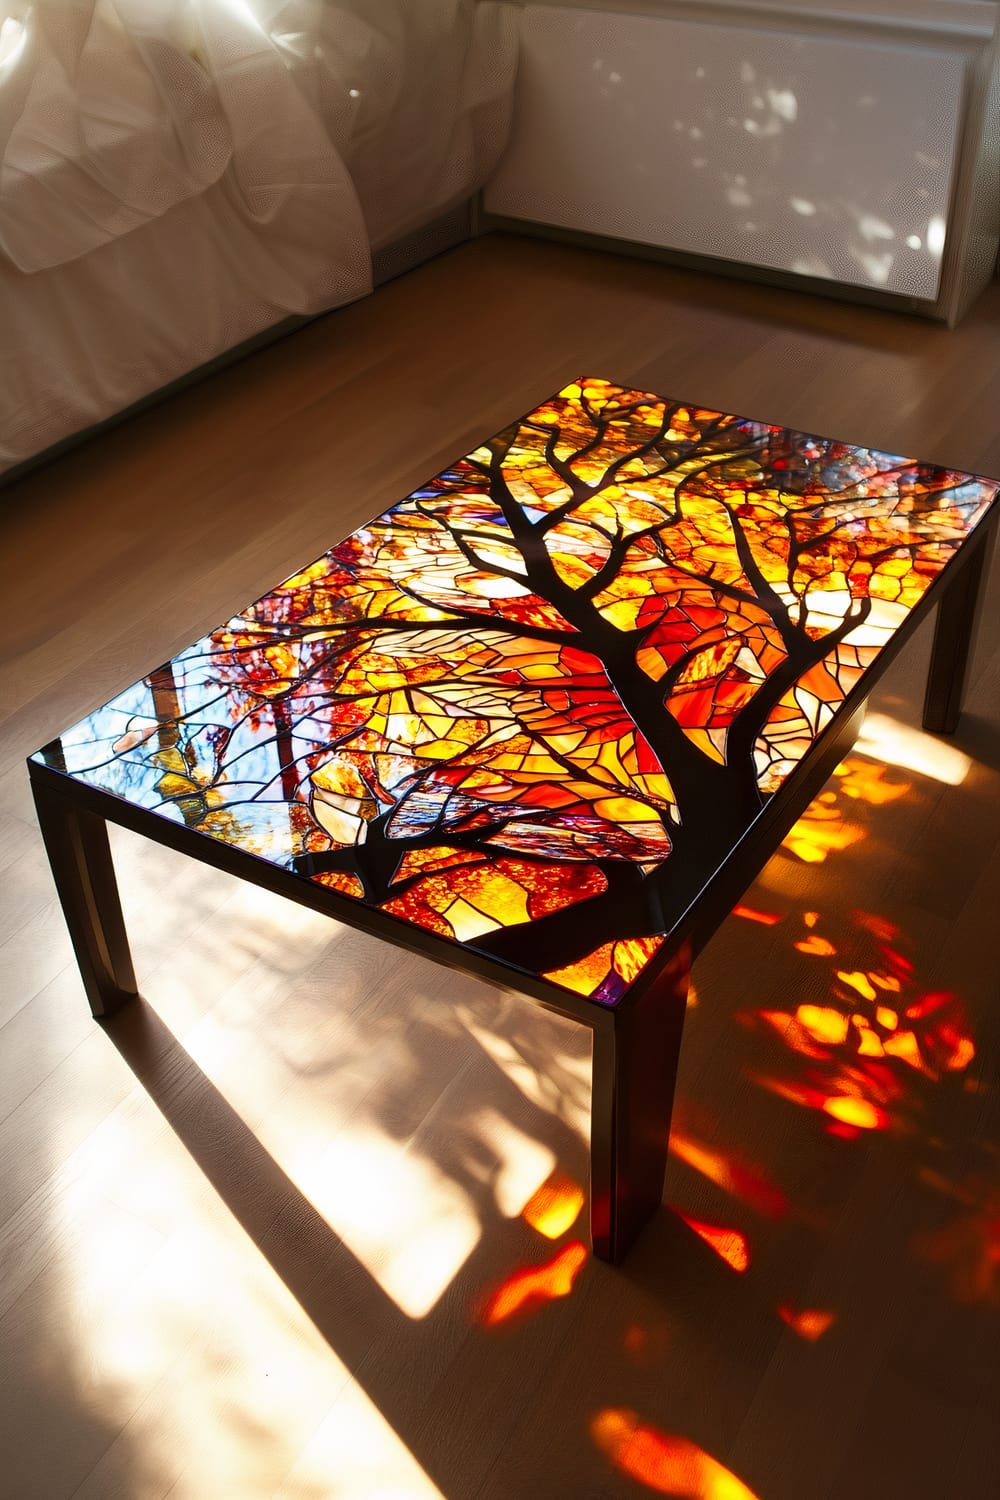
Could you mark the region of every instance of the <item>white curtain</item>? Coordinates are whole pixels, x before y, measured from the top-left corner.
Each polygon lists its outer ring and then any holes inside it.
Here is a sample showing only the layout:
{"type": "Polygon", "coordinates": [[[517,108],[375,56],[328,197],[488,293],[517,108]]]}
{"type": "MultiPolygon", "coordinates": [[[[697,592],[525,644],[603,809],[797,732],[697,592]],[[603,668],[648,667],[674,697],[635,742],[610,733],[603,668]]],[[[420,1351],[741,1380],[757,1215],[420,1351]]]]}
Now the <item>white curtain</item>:
{"type": "Polygon", "coordinates": [[[482,184],[504,144],[510,110],[519,8],[502,0],[0,0],[0,471],[101,420],[292,314],[311,315],[360,297],[371,287],[371,252],[429,221],[482,184]]]}
{"type": "Polygon", "coordinates": [[[21,270],[31,272],[67,262],[155,218],[227,176],[245,218],[262,226],[279,228],[294,241],[365,241],[363,220],[351,178],[317,111],[295,80],[268,28],[271,15],[281,9],[263,0],[13,0],[6,0],[0,32],[0,252],[21,270]]]}
{"type": "Polygon", "coordinates": [[[365,232],[377,247],[471,191],[490,171],[506,136],[516,54],[516,9],[503,0],[0,0],[0,256],[27,273],[66,263],[150,221],[226,176],[247,223],[284,228],[293,242],[333,235],[335,252],[365,232]]]}
{"type": "Polygon", "coordinates": [[[340,151],[359,189],[371,244],[377,249],[463,198],[489,176],[507,139],[518,48],[518,5],[507,0],[248,0],[340,151]]]}

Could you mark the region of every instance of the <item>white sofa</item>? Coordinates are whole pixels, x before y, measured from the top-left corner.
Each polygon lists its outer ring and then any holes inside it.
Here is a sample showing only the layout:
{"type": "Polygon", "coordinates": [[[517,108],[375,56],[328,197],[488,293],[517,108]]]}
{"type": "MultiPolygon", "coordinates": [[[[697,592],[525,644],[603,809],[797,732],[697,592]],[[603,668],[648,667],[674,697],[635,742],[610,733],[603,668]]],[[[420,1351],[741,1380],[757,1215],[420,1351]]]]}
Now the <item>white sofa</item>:
{"type": "Polygon", "coordinates": [[[471,196],[496,164],[506,139],[516,59],[516,9],[501,0],[0,0],[0,471],[12,468],[292,316],[312,315],[362,296],[372,286],[372,260],[471,196]]]}

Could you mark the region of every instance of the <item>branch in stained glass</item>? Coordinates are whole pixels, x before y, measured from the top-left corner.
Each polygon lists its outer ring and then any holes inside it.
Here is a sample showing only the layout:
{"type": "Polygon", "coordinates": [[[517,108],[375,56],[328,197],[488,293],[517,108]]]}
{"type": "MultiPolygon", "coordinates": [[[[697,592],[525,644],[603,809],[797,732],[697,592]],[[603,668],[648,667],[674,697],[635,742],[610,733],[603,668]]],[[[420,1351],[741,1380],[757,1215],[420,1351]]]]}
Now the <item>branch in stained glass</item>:
{"type": "Polygon", "coordinates": [[[615,1004],[654,956],[691,899],[830,722],[840,705],[989,506],[997,487],[984,480],[588,379],[572,384],[61,737],[68,773],[288,869],[352,899],[602,1003],[615,1004]]]}

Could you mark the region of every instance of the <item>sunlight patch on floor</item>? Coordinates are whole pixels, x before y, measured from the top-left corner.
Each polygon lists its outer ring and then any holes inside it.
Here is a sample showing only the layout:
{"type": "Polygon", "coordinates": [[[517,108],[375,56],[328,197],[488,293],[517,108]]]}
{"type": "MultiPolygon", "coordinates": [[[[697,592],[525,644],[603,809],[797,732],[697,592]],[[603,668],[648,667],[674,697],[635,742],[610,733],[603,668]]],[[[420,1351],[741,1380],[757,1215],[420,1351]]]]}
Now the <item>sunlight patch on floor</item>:
{"type": "Polygon", "coordinates": [[[663,1431],[642,1421],[634,1411],[610,1408],[598,1412],[591,1421],[591,1437],[617,1469],[654,1492],[676,1497],[680,1500],[756,1500],[754,1494],[737,1476],[690,1440],[663,1431]]]}
{"type": "Polygon", "coordinates": [[[476,1112],[471,1122],[475,1133],[495,1157],[496,1166],[492,1174],[493,1195],[499,1212],[505,1217],[512,1218],[520,1214],[552,1172],[556,1164],[556,1157],[553,1151],[525,1133],[494,1109],[486,1108],[476,1112]]]}
{"type": "Polygon", "coordinates": [[[441,1492],[400,1441],[378,1410],[355,1385],[348,1386],[272,1500],[372,1500],[445,1500],[441,1492]]]}
{"type": "Polygon", "coordinates": [[[467,1193],[434,1164],[358,1122],[329,1143],[320,1140],[301,1145],[286,1168],[293,1181],[400,1310],[413,1319],[423,1318],[431,1311],[478,1244],[482,1232],[479,1217],[467,1193]]]}
{"type": "Polygon", "coordinates": [[[64,1237],[45,1275],[52,1280],[44,1314],[54,1325],[45,1345],[49,1384],[66,1383],[68,1399],[84,1403],[118,1433],[79,1492],[82,1500],[128,1492],[132,1499],[202,1500],[209,1492],[249,1500],[329,1500],[435,1500],[439,1492],[258,1250],[166,1128],[123,1107],[101,1128],[105,1167],[67,1184],[66,1205],[73,1232],[64,1237]],[[134,1186],[134,1212],[109,1198],[109,1190],[130,1201],[134,1186]]]}
{"type": "Polygon", "coordinates": [[[545,1070],[532,1066],[515,1044],[497,1030],[491,1030],[469,1008],[459,1007],[458,1015],[469,1034],[527,1100],[542,1110],[555,1112],[584,1141],[589,1142],[592,1064],[590,1043],[583,1027],[571,1022],[564,1023],[577,1032],[572,1049],[562,1045],[544,1051],[545,1070]],[[564,1088],[554,1090],[551,1079],[561,1074],[573,1085],[572,1094],[564,1088]]]}
{"type": "Polygon", "coordinates": [[[877,760],[887,762],[952,786],[962,785],[971,767],[971,758],[954,746],[881,713],[872,713],[867,716],[858,736],[857,749],[877,760]]]}

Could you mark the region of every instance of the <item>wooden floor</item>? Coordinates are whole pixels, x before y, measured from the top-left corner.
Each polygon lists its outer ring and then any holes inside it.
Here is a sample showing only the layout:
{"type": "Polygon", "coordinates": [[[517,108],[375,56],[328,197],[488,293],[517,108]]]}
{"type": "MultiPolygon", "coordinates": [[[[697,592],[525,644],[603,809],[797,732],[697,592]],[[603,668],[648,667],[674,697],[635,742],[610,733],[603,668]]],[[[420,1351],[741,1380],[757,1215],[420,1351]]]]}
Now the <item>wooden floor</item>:
{"type": "Polygon", "coordinates": [[[147,412],[0,494],[0,1490],[14,1500],[511,1500],[586,1500],[663,1493],[723,1500],[915,1500],[1000,1494],[1000,1111],[1000,578],[994,565],[963,722],[950,745],[914,733],[929,642],[925,628],[885,678],[862,744],[744,902],[768,922],[733,915],[698,963],[684,1047],[666,1205],[621,1272],[584,1260],[588,1036],[526,1002],[398,953],[128,835],[113,838],[144,1000],[103,1028],[90,1021],[29,806],[24,755],[568,380],[583,373],[949,465],[1000,476],[1000,283],[955,332],[918,320],[511,237],[468,245],[147,412]],[[915,1039],[862,1076],[856,1015],[874,1015],[873,995],[915,1039]],[[842,1119],[816,1105],[851,1094],[862,1103],[842,1119]]]}

